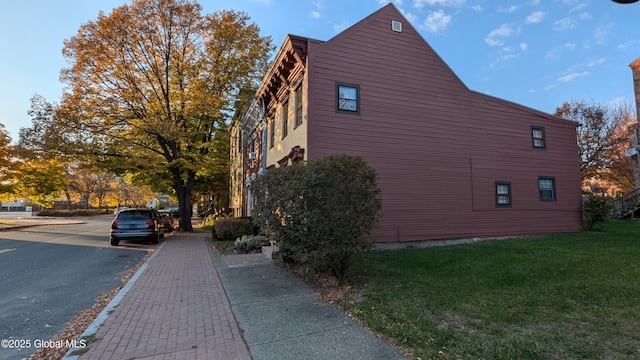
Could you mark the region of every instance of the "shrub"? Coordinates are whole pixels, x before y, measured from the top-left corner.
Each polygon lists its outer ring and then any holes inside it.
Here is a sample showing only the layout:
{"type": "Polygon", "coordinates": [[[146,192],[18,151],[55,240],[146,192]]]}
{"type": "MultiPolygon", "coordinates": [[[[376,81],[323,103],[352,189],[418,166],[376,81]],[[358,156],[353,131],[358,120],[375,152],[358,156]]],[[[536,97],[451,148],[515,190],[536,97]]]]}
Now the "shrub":
{"type": "Polygon", "coordinates": [[[242,252],[250,252],[256,250],[260,250],[262,246],[268,245],[268,242],[264,242],[261,240],[261,236],[257,235],[244,235],[235,241],[235,245],[236,249],[242,252]]]}
{"type": "Polygon", "coordinates": [[[583,197],[583,220],[584,226],[587,231],[591,231],[596,224],[605,222],[609,218],[612,205],[611,198],[604,196],[599,196],[592,194],[590,194],[583,197]]]}
{"type": "Polygon", "coordinates": [[[42,210],[37,213],[37,216],[67,217],[86,216],[93,216],[109,214],[113,214],[114,212],[104,209],[93,209],[85,210],[87,209],[69,210],[54,210],[48,209],[42,210]]]}
{"type": "Polygon", "coordinates": [[[250,218],[237,218],[230,217],[221,219],[215,221],[213,228],[213,233],[216,239],[223,240],[232,241],[245,235],[251,235],[253,232],[253,226],[252,222],[250,218]]]}
{"type": "Polygon", "coordinates": [[[359,157],[344,155],[332,155],[303,164],[280,168],[270,171],[252,183],[252,189],[256,197],[254,209],[254,220],[266,231],[269,238],[278,242],[280,253],[284,261],[308,265],[314,269],[326,273],[332,273],[341,283],[346,279],[355,259],[368,253],[372,244],[363,238],[371,232],[376,220],[377,214],[381,207],[380,191],[376,183],[377,173],[359,157]]]}

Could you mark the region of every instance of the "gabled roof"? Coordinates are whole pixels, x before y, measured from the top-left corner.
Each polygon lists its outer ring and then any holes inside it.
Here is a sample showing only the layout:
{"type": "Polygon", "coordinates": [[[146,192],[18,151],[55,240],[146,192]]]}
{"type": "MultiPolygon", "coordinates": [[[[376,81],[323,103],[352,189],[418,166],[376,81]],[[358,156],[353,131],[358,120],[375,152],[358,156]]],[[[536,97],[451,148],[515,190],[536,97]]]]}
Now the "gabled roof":
{"type": "MultiPolygon", "coordinates": [[[[376,22],[385,21],[389,19],[396,19],[402,23],[403,28],[402,32],[412,32],[420,41],[414,41],[403,46],[423,47],[421,49],[416,49],[416,53],[426,54],[419,59],[422,61],[429,62],[432,67],[434,72],[458,89],[457,91],[464,91],[468,92],[468,101],[477,101],[484,102],[489,101],[497,105],[516,109],[539,116],[564,120],[551,114],[509,101],[469,89],[466,85],[428,43],[424,38],[403,15],[393,3],[389,3],[360,21],[335,36],[321,45],[310,50],[310,55],[315,56],[317,52],[326,52],[330,50],[332,46],[338,46],[347,42],[359,32],[369,27],[373,28],[376,22]]],[[[640,64],[640,59],[636,61],[640,64]]]]}
{"type": "MultiPolygon", "coordinates": [[[[410,22],[398,9],[393,3],[389,3],[345,30],[336,35],[312,52],[319,51],[326,51],[335,43],[339,43],[347,39],[364,28],[375,22],[380,21],[380,18],[394,18],[402,23],[404,32],[410,31],[420,38],[419,46],[422,46],[424,51],[431,57],[437,61],[441,67],[441,70],[448,73],[450,80],[456,82],[461,86],[468,90],[466,86],[448,65],[434,50],[422,36],[413,26],[410,22]]],[[[392,27],[392,23],[389,23],[388,27],[392,27]]]]}

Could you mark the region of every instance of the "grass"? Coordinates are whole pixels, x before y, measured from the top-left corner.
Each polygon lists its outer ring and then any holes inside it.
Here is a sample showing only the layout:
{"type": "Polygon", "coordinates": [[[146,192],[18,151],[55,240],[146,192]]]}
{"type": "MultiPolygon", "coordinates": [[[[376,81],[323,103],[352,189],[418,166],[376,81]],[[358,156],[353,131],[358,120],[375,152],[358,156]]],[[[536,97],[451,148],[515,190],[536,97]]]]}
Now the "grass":
{"type": "Polygon", "coordinates": [[[623,221],[610,221],[594,232],[503,240],[491,240],[469,245],[373,252],[367,261],[358,267],[356,291],[341,302],[341,306],[369,328],[383,336],[414,359],[640,359],[640,224],[623,221]]]}

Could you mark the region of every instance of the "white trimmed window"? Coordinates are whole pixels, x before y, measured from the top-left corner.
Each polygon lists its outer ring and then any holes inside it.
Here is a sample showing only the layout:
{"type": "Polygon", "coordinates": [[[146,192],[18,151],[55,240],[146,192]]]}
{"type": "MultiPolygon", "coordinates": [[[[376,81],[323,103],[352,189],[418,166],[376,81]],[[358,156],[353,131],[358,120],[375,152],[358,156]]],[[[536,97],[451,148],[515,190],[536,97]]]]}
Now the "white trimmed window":
{"type": "Polygon", "coordinates": [[[549,177],[539,177],[538,181],[539,185],[539,197],[540,201],[555,201],[556,197],[555,178],[549,177]]]}
{"type": "Polygon", "coordinates": [[[510,182],[495,182],[496,205],[498,207],[511,207],[512,203],[511,184],[510,182]]]}
{"type": "Polygon", "coordinates": [[[359,95],[359,86],[354,85],[340,84],[336,84],[336,111],[341,112],[357,114],[360,112],[359,95]]]}

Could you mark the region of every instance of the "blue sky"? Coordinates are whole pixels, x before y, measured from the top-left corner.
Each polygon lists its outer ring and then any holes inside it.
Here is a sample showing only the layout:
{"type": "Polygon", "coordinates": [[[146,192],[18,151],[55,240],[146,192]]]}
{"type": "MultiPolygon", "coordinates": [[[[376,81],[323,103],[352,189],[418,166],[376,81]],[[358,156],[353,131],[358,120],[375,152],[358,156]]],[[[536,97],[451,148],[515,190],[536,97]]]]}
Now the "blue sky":
{"type": "MultiPolygon", "coordinates": [[[[287,33],[323,40],[328,39],[392,1],[432,47],[470,89],[518,103],[549,113],[566,101],[582,99],[615,105],[623,103],[634,105],[632,74],[627,64],[640,57],[640,4],[620,5],[608,0],[528,0],[522,1],[481,0],[199,0],[205,14],[221,9],[232,9],[246,12],[261,29],[263,35],[270,35],[278,47],[287,33]]],[[[61,54],[64,39],[74,35],[80,25],[96,18],[100,10],[108,13],[115,7],[131,1],[121,0],[22,0],[3,3],[0,13],[0,121],[16,141],[20,127],[30,127],[31,120],[27,113],[32,95],[38,94],[53,102],[59,102],[64,86],[59,81],[59,70],[68,66],[61,54]]]]}

